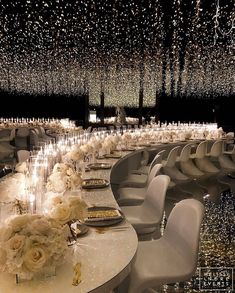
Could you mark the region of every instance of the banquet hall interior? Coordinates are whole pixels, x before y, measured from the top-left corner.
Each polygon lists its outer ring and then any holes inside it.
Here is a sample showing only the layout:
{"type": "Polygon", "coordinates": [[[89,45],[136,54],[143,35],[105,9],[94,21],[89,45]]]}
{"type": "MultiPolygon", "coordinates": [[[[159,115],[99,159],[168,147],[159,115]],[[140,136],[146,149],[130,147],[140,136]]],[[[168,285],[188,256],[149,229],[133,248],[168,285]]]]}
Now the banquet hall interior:
{"type": "Polygon", "coordinates": [[[235,114],[235,60],[235,5],[234,0],[56,0],[1,0],[0,7],[0,194],[0,292],[29,292],[128,293],[234,292],[235,244],[235,114]]]}

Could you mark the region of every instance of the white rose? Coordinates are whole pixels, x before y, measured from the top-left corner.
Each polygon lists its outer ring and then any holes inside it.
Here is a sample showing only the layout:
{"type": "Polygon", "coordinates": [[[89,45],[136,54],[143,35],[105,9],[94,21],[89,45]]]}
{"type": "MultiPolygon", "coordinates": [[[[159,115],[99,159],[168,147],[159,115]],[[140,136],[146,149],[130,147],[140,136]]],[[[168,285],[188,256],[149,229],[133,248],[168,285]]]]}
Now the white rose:
{"type": "Polygon", "coordinates": [[[71,220],[71,210],[68,204],[64,203],[63,203],[59,205],[58,205],[52,209],[51,216],[52,218],[57,220],[63,224],[71,220]]]}
{"type": "Polygon", "coordinates": [[[54,206],[55,205],[61,204],[63,201],[63,196],[58,195],[53,197],[50,199],[50,204],[54,206]]]}
{"type": "Polygon", "coordinates": [[[71,215],[73,219],[79,219],[81,220],[87,217],[87,205],[85,201],[84,201],[80,198],[76,196],[72,196],[68,198],[67,201],[72,210],[72,215],[71,215]]]}
{"type": "Polygon", "coordinates": [[[13,232],[12,227],[10,226],[2,226],[0,230],[0,242],[4,242],[8,240],[9,240],[9,239],[11,236],[13,232]]]}
{"type": "Polygon", "coordinates": [[[25,253],[24,258],[24,265],[28,270],[32,272],[36,272],[40,270],[43,267],[47,260],[47,255],[45,251],[42,247],[38,246],[33,246],[25,253]]]}
{"type": "Polygon", "coordinates": [[[89,149],[86,144],[85,144],[80,147],[81,151],[85,154],[84,155],[88,153],[89,149]]]}
{"type": "Polygon", "coordinates": [[[79,186],[80,186],[82,182],[82,177],[81,179],[80,173],[75,173],[77,174],[72,174],[74,175],[70,176],[71,186],[72,189],[74,189],[79,186]]]}
{"type": "Polygon", "coordinates": [[[21,250],[22,250],[23,246],[24,246],[26,237],[24,235],[20,235],[16,234],[6,242],[5,245],[6,248],[10,253],[11,254],[15,255],[16,254],[21,250]]]}
{"type": "Polygon", "coordinates": [[[51,172],[55,173],[58,172],[62,172],[66,171],[67,168],[65,164],[61,163],[56,163],[53,168],[53,171],[51,172]]]}
{"type": "Polygon", "coordinates": [[[24,227],[30,222],[32,218],[31,219],[31,215],[27,214],[23,215],[21,215],[15,216],[13,219],[12,217],[9,224],[11,225],[11,226],[14,232],[18,232],[19,231],[24,227]]]}
{"type": "Polygon", "coordinates": [[[66,187],[66,180],[64,178],[63,174],[59,173],[61,172],[56,172],[51,174],[48,179],[47,188],[48,190],[52,190],[59,193],[65,191],[66,187]]]}
{"type": "Polygon", "coordinates": [[[44,235],[47,235],[50,229],[50,225],[47,220],[42,218],[43,219],[38,219],[34,221],[30,224],[30,228],[31,228],[33,232],[34,230],[34,234],[37,234],[37,232],[44,235]]]}
{"type": "Polygon", "coordinates": [[[74,172],[72,168],[68,168],[66,171],[66,175],[70,176],[73,175],[74,172]]]}

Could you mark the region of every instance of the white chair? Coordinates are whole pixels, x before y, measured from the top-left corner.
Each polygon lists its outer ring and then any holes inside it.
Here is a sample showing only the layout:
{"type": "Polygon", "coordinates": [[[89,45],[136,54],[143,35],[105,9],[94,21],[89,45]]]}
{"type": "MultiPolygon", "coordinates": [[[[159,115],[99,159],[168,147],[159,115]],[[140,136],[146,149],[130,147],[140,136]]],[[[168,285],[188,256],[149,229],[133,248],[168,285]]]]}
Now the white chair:
{"type": "Polygon", "coordinates": [[[121,181],[120,187],[138,187],[136,188],[144,187],[146,186],[148,178],[148,176],[152,168],[155,164],[161,163],[163,151],[161,151],[159,156],[158,153],[154,158],[150,165],[148,170],[148,174],[136,173],[130,173],[127,177],[122,183],[121,181]]]}
{"type": "MultiPolygon", "coordinates": [[[[208,158],[207,150],[207,146],[208,142],[207,141],[203,141],[198,145],[195,156],[195,161],[197,168],[203,172],[210,173],[216,173],[220,171],[208,158]]],[[[213,148],[213,145],[212,146],[213,148]]]]}
{"type": "Polygon", "coordinates": [[[149,166],[151,164],[147,164],[149,163],[149,152],[147,150],[143,150],[141,156],[141,160],[139,166],[139,168],[135,170],[132,170],[131,173],[136,174],[148,174],[149,166]]]}
{"type": "Polygon", "coordinates": [[[146,186],[141,188],[127,187],[119,188],[118,191],[119,197],[117,200],[118,204],[121,206],[138,205],[142,203],[143,203],[146,193],[148,187],[153,178],[158,174],[162,166],[161,164],[155,164],[149,173],[146,186]]]}
{"type": "Polygon", "coordinates": [[[15,145],[17,150],[22,149],[28,150],[29,148],[29,129],[26,127],[21,127],[17,129],[15,139],[15,145]]]}
{"type": "Polygon", "coordinates": [[[14,138],[14,129],[10,130],[11,129],[3,129],[1,130],[0,131],[0,165],[4,165],[6,164],[11,165],[11,166],[13,169],[16,162],[15,161],[15,148],[11,143],[14,138]]]}
{"type": "Polygon", "coordinates": [[[39,139],[40,140],[46,142],[51,142],[49,141],[54,142],[55,140],[55,138],[51,136],[48,136],[45,131],[45,130],[42,126],[38,126],[35,130],[37,129],[38,130],[37,132],[39,139]]]}
{"type": "Polygon", "coordinates": [[[33,129],[31,129],[30,132],[30,150],[36,149],[39,145],[39,138],[37,132],[33,129]]]}
{"type": "Polygon", "coordinates": [[[11,129],[4,129],[0,130],[0,142],[10,142],[14,140],[15,136],[15,131],[16,131],[14,127],[13,129],[9,130],[11,129]]]}
{"type": "Polygon", "coordinates": [[[147,164],[149,160],[149,153],[146,151],[144,151],[148,153],[148,159],[146,163],[146,161],[141,163],[141,167],[139,169],[131,171],[132,174],[149,174],[149,173],[151,169],[158,161],[159,164],[163,160],[163,156],[165,152],[165,150],[162,150],[157,153],[149,164],[147,164]]]}
{"type": "Polygon", "coordinates": [[[204,205],[197,200],[193,199],[185,199],[176,204],[176,205],[171,212],[167,222],[166,228],[162,237],[158,240],[139,242],[136,259],[131,271],[130,278],[130,283],[128,293],[137,293],[144,292],[145,289],[156,287],[166,284],[174,283],[188,280],[194,275],[197,265],[200,236],[200,229],[204,211],[204,205]]]}
{"type": "Polygon", "coordinates": [[[160,232],[159,224],[161,222],[164,210],[165,199],[166,193],[170,180],[169,176],[165,175],[159,175],[152,179],[147,189],[146,194],[144,201],[141,205],[137,206],[130,206],[122,207],[121,209],[126,219],[132,224],[138,235],[156,232],[160,232]]]}
{"type": "Polygon", "coordinates": [[[30,156],[30,151],[26,150],[18,150],[17,153],[17,159],[18,163],[21,163],[28,160],[30,156]]]}
{"type": "Polygon", "coordinates": [[[227,169],[235,170],[235,145],[233,144],[230,146],[233,147],[229,150],[226,150],[226,143],[224,140],[223,143],[222,153],[219,158],[220,165],[224,168],[227,169]]]}
{"type": "Polygon", "coordinates": [[[168,175],[173,180],[188,180],[189,178],[189,177],[185,175],[176,167],[176,163],[180,146],[175,146],[177,147],[172,148],[168,155],[167,160],[162,163],[163,164],[163,168],[164,174],[168,175]]]}
{"type": "Polygon", "coordinates": [[[193,143],[191,143],[184,146],[181,152],[179,159],[180,168],[183,174],[187,175],[185,176],[195,177],[202,176],[203,174],[195,165],[192,160],[191,149],[195,144],[193,143]]]}

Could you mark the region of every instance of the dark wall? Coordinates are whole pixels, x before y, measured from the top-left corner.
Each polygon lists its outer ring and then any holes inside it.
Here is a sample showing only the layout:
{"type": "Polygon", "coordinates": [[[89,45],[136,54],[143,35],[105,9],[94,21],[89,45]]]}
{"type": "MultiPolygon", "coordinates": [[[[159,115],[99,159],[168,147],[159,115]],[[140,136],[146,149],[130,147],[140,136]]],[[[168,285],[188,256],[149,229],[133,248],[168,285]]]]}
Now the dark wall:
{"type": "Polygon", "coordinates": [[[0,92],[1,105],[0,108],[0,117],[31,117],[40,118],[44,117],[49,118],[68,118],[79,121],[84,121],[85,113],[85,102],[83,96],[74,97],[74,96],[69,97],[61,96],[44,96],[46,95],[39,96],[23,95],[19,95],[9,94],[4,92],[0,92]],[[4,101],[4,106],[2,105],[4,101]]]}
{"type": "Polygon", "coordinates": [[[164,97],[160,102],[160,121],[182,121],[189,122],[187,121],[196,122],[216,122],[220,126],[222,126],[225,131],[235,131],[235,96],[229,97],[222,97],[215,99],[204,99],[176,98],[164,97]]]}
{"type": "MultiPolygon", "coordinates": [[[[83,125],[85,117],[85,100],[83,96],[41,96],[19,95],[0,92],[1,105],[0,108],[0,117],[24,117],[69,118],[77,121],[77,125],[83,125]]],[[[175,121],[190,122],[217,122],[219,126],[223,127],[225,131],[233,131],[235,128],[235,96],[223,97],[216,99],[201,99],[179,98],[163,97],[160,102],[160,120],[170,122],[175,121]]],[[[137,108],[126,108],[125,109],[127,116],[138,117],[139,109],[137,108]]],[[[155,108],[143,108],[143,117],[151,116],[155,116],[155,108]]],[[[105,117],[115,116],[115,107],[105,107],[105,117]]],[[[100,111],[100,107],[94,107],[90,106],[90,109],[96,109],[99,117],[100,111]]]]}

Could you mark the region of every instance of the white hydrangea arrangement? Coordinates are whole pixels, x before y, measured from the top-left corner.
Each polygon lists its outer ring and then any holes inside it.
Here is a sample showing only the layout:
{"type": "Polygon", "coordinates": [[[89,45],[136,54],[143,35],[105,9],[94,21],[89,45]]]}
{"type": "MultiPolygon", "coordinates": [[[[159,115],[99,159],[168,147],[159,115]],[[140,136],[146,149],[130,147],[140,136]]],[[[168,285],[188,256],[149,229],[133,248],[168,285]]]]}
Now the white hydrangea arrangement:
{"type": "Polygon", "coordinates": [[[54,219],[49,218],[42,215],[23,214],[8,218],[6,223],[3,224],[0,228],[0,271],[18,275],[25,279],[32,279],[35,273],[39,273],[52,266],[58,266],[64,263],[69,255],[69,251],[67,241],[67,233],[60,223],[54,219]]]}

